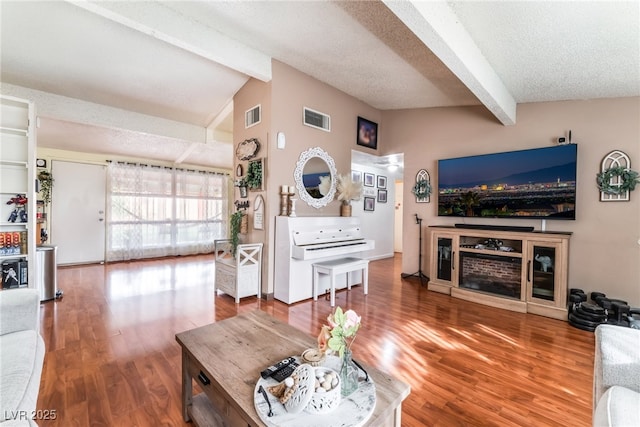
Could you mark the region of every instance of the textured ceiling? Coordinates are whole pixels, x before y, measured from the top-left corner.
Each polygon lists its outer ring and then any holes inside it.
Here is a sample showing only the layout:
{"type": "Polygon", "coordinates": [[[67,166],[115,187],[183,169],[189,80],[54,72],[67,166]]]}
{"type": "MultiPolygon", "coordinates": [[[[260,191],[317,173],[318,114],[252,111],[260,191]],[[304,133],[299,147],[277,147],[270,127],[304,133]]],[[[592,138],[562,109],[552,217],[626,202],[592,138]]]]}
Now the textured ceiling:
{"type": "Polygon", "coordinates": [[[2,0],[0,4],[0,48],[2,92],[35,99],[42,119],[38,135],[39,146],[215,167],[232,166],[232,97],[251,76],[269,82],[271,57],[285,63],[382,110],[483,104],[503,124],[515,123],[517,103],[640,95],[640,2],[462,1],[268,1],[68,2],[64,1],[18,2],[2,0]]]}
{"type": "Polygon", "coordinates": [[[553,1],[501,2],[490,8],[485,2],[455,1],[450,4],[457,16],[514,98],[519,103],[565,100],[638,96],[640,92],[640,2],[636,1],[553,1]]]}

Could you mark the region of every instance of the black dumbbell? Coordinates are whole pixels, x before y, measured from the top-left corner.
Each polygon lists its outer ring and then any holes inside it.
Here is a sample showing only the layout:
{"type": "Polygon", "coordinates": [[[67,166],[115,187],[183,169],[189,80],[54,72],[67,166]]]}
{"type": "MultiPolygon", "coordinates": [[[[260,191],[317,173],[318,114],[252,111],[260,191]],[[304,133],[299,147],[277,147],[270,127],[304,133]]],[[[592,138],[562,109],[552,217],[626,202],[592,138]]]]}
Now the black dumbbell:
{"type": "Polygon", "coordinates": [[[612,310],[615,314],[616,324],[620,326],[629,326],[629,322],[627,318],[630,312],[630,308],[627,304],[623,304],[619,302],[612,302],[612,310]]]}

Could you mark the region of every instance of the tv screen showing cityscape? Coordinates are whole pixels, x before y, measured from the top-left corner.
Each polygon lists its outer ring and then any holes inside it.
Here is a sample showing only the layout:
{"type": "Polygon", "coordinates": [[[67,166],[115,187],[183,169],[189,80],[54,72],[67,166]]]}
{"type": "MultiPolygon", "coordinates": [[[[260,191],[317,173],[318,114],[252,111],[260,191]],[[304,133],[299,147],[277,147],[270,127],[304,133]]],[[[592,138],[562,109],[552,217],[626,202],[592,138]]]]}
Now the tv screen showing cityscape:
{"type": "Polygon", "coordinates": [[[570,144],[550,147],[457,158],[438,160],[438,215],[456,217],[515,218],[575,219],[577,160],[577,145],[570,144]]]}

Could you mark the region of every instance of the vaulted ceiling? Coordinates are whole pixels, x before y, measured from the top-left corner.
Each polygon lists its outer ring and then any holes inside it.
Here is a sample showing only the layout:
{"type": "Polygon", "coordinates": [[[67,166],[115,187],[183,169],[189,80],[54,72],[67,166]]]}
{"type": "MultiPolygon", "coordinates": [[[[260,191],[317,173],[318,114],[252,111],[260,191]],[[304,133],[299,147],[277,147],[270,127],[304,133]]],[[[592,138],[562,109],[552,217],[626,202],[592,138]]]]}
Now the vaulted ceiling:
{"type": "Polygon", "coordinates": [[[129,156],[213,167],[232,166],[232,98],[249,78],[270,81],[272,57],[337,88],[381,110],[476,105],[484,105],[501,124],[510,125],[517,121],[517,104],[544,101],[640,96],[640,2],[634,1],[377,1],[144,1],[126,2],[0,1],[0,48],[2,93],[35,99],[40,119],[38,146],[85,152],[129,156]]]}

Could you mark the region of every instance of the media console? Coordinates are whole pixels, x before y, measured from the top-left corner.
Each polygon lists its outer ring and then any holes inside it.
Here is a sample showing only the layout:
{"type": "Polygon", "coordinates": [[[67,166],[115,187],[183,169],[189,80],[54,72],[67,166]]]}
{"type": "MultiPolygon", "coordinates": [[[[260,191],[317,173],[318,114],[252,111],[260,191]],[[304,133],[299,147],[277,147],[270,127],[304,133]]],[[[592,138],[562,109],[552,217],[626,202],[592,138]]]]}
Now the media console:
{"type": "Polygon", "coordinates": [[[568,257],[570,232],[543,232],[497,226],[465,228],[457,226],[432,226],[428,228],[430,248],[430,277],[428,289],[455,297],[503,309],[546,316],[567,321],[568,257]]]}

